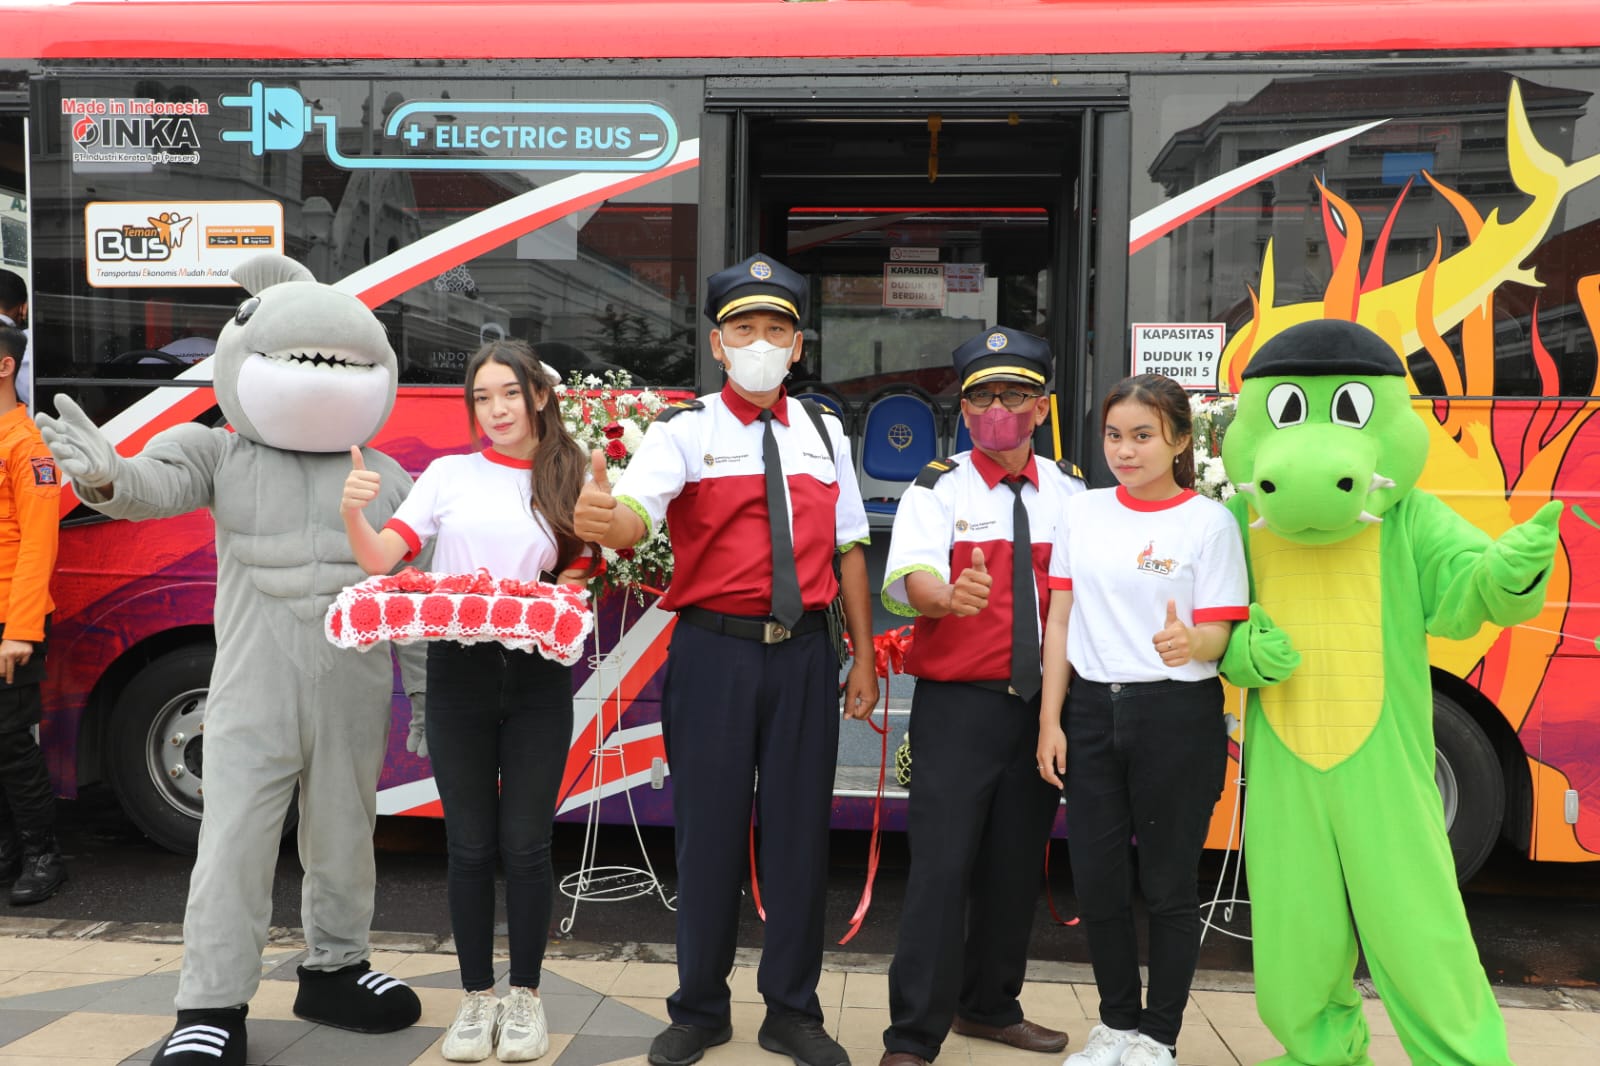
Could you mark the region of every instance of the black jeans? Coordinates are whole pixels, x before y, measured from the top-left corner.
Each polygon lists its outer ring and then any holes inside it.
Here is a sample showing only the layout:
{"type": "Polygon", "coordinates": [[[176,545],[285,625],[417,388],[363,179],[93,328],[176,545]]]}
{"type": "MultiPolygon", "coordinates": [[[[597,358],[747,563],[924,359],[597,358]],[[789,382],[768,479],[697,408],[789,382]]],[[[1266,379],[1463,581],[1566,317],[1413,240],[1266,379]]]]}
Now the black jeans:
{"type": "Polygon", "coordinates": [[[448,903],[463,987],[468,991],[487,990],[495,984],[492,963],[495,861],[498,854],[505,869],[511,985],[537,988],[549,931],[553,894],[550,843],[557,796],[572,739],[573,703],[571,669],[537,655],[488,643],[467,646],[435,641],[428,646],[426,736],[445,821],[448,858],[448,903]]]}
{"type": "Polygon", "coordinates": [[[1222,687],[1216,679],[1200,682],[1165,681],[1111,686],[1078,678],[1071,683],[1065,727],[1068,740],[1066,791],[1069,847],[1073,876],[1100,997],[1100,1021],[1111,1028],[1136,1030],[1164,1044],[1175,1047],[1199,952],[1198,864],[1212,811],[1223,787],[1227,754],[1222,687]],[[1147,1006],[1141,1011],[1137,937],[1131,905],[1133,840],[1137,839],[1138,881],[1147,906],[1149,929],[1149,985],[1147,1006]]]}
{"type": "MultiPolygon", "coordinates": [[[[13,682],[8,685],[0,678],[0,835],[13,836],[16,831],[39,835],[54,830],[54,797],[45,762],[30,729],[42,721],[41,685],[45,675],[47,641],[35,641],[29,662],[15,670],[13,682]]],[[[51,621],[46,618],[47,635],[51,621]]],[[[5,631],[0,622],[0,638],[5,631]]]]}

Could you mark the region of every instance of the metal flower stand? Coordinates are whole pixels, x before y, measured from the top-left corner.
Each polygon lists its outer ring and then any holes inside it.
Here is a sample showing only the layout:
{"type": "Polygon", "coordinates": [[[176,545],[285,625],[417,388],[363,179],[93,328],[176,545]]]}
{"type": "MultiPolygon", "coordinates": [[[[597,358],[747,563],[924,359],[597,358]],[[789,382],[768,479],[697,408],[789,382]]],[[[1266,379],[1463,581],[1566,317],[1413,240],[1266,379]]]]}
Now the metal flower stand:
{"type": "MultiPolygon", "coordinates": [[[[1201,940],[1203,944],[1206,933],[1214,929],[1221,934],[1250,942],[1252,934],[1229,928],[1226,923],[1233,923],[1235,907],[1250,907],[1249,898],[1239,896],[1239,882],[1243,867],[1244,837],[1243,833],[1245,781],[1243,766],[1245,738],[1241,730],[1238,745],[1238,773],[1229,828],[1228,845],[1236,843],[1238,847],[1225,851],[1216,889],[1211,900],[1201,902],[1200,909],[1202,919],[1201,940]],[[1212,920],[1220,909],[1221,921],[1212,920]],[[1225,886],[1229,895],[1224,897],[1225,886]]],[[[1232,734],[1244,715],[1245,691],[1239,690],[1240,705],[1237,719],[1231,712],[1227,714],[1228,733],[1232,734]]]]}
{"type": "Polygon", "coordinates": [[[593,653],[589,658],[595,690],[594,747],[590,749],[592,760],[590,796],[579,868],[559,881],[560,891],[572,900],[571,912],[559,922],[562,935],[571,934],[580,901],[619,902],[656,894],[669,910],[675,910],[675,894],[670,898],[652,866],[642,837],[630,787],[622,788],[643,867],[598,863],[598,843],[602,789],[609,763],[615,761],[616,775],[611,779],[626,782],[629,776],[624,745],[616,740],[624,710],[620,684],[626,670],[619,637],[626,630],[626,602],[624,598],[617,647],[607,654],[601,654],[597,611],[593,653]],[[613,711],[607,728],[607,703],[613,711]]]}

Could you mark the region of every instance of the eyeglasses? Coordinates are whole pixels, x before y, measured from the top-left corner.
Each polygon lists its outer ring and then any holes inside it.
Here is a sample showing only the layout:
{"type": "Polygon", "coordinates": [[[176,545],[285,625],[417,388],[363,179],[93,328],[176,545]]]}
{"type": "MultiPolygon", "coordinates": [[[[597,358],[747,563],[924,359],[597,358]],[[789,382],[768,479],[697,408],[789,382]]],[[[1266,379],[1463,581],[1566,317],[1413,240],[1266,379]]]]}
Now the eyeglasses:
{"type": "Polygon", "coordinates": [[[1040,398],[1043,394],[1039,392],[1019,389],[1008,389],[998,392],[990,389],[978,388],[965,393],[962,398],[974,408],[979,410],[988,409],[997,397],[1007,409],[1015,411],[1040,398]]]}

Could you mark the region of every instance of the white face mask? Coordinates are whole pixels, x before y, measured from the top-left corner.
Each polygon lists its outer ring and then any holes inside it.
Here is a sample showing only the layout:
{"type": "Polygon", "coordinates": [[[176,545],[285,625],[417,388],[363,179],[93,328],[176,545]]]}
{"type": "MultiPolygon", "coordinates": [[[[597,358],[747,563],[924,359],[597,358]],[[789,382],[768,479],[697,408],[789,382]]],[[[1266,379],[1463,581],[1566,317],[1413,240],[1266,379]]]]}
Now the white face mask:
{"type": "Polygon", "coordinates": [[[736,347],[723,343],[723,350],[728,359],[727,374],[737,385],[752,393],[761,393],[775,389],[782,384],[787,375],[794,348],[777,346],[763,340],[758,340],[746,346],[736,347]]]}

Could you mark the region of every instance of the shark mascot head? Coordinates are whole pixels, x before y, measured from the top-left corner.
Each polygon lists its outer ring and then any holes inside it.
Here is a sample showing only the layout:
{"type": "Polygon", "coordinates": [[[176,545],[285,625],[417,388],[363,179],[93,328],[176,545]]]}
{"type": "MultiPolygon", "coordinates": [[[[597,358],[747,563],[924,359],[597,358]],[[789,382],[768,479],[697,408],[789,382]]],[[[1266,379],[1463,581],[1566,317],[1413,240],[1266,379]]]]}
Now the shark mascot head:
{"type": "Polygon", "coordinates": [[[263,254],[242,262],[231,275],[249,294],[221,332],[213,358],[214,388],[220,407],[235,431],[251,440],[287,451],[342,452],[370,440],[384,423],[395,402],[398,365],[382,324],[360,300],[321,283],[301,264],[278,254],[263,254]]]}
{"type": "Polygon", "coordinates": [[[1223,441],[1224,468],[1260,517],[1258,524],[1289,540],[1309,545],[1342,541],[1377,520],[1417,484],[1428,453],[1428,429],[1411,406],[1404,367],[1392,347],[1373,331],[1349,321],[1317,320],[1295,325],[1272,338],[1255,354],[1244,373],[1235,416],[1223,441]]]}

